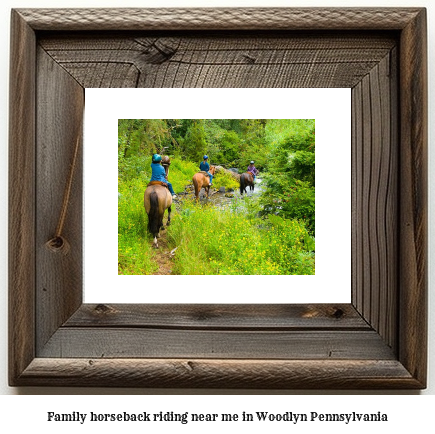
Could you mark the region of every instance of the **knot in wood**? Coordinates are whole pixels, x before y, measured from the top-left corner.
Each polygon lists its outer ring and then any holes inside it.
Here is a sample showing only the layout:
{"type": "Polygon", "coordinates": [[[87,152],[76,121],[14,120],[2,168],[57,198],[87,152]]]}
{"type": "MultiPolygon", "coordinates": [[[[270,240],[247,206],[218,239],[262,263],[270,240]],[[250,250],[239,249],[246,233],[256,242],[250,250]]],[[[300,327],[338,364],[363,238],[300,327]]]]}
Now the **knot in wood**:
{"type": "Polygon", "coordinates": [[[55,236],[49,240],[45,243],[45,247],[50,251],[54,253],[63,253],[61,254],[66,255],[68,254],[70,250],[70,246],[66,239],[64,237],[60,236],[55,236]]]}
{"type": "Polygon", "coordinates": [[[94,312],[98,314],[106,314],[115,312],[115,309],[103,304],[99,304],[94,308],[94,312]]]}
{"type": "Polygon", "coordinates": [[[337,319],[341,319],[345,314],[343,310],[339,308],[337,309],[335,309],[332,315],[333,317],[337,319]]]}

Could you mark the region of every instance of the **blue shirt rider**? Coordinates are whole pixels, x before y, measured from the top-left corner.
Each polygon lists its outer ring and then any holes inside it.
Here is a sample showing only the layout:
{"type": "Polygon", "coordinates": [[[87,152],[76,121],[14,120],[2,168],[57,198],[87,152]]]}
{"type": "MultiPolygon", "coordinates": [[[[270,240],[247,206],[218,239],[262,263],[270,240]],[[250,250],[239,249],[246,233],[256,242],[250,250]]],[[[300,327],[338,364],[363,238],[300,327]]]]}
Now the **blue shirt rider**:
{"type": "Polygon", "coordinates": [[[210,186],[212,185],[213,175],[209,172],[210,166],[210,165],[207,160],[208,160],[208,156],[206,155],[204,155],[203,160],[200,164],[199,168],[201,169],[199,170],[206,172],[208,175],[210,179],[210,186]]]}
{"type": "Polygon", "coordinates": [[[176,198],[172,185],[167,179],[166,177],[166,173],[164,167],[160,164],[162,159],[162,157],[158,154],[154,154],[152,157],[152,162],[151,166],[152,174],[150,181],[160,181],[166,183],[173,198],[176,198]]]}

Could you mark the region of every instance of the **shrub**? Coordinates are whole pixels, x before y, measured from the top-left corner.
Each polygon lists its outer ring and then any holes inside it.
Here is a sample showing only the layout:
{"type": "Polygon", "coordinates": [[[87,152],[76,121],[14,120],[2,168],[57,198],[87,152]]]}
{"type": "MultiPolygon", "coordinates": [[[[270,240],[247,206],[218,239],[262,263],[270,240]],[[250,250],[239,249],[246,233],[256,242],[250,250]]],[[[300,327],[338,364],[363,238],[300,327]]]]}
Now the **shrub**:
{"type": "Polygon", "coordinates": [[[314,274],[314,241],[303,224],[295,220],[288,220],[272,215],[266,221],[246,214],[250,213],[242,208],[217,209],[212,206],[202,206],[192,202],[186,202],[182,212],[175,216],[169,234],[171,242],[178,247],[173,269],[174,274],[242,275],[293,274],[314,274]]]}
{"type": "Polygon", "coordinates": [[[213,179],[213,186],[218,189],[221,187],[225,187],[227,189],[232,189],[237,190],[239,186],[239,184],[237,180],[232,176],[228,173],[224,171],[221,171],[215,175],[213,179]]]}

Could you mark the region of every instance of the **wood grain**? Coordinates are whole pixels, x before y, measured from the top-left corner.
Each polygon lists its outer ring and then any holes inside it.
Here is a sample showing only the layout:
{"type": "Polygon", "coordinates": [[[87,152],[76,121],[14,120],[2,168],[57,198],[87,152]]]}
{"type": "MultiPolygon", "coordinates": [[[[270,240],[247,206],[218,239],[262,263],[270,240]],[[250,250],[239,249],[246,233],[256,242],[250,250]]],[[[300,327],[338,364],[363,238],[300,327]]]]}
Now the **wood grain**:
{"type": "Polygon", "coordinates": [[[400,30],[404,28],[421,12],[422,8],[258,8],[207,8],[187,9],[183,8],[151,9],[122,8],[116,9],[42,9],[19,9],[18,13],[36,30],[51,30],[55,28],[60,31],[77,30],[107,31],[112,30],[145,30],[164,29],[168,31],[179,30],[188,31],[209,30],[299,30],[303,29],[314,30],[384,29],[393,30],[400,30]]]}
{"type": "Polygon", "coordinates": [[[235,328],[227,330],[208,330],[141,328],[111,328],[109,334],[106,328],[93,327],[67,328],[58,329],[39,353],[39,357],[57,358],[61,357],[98,358],[136,357],[147,358],[202,358],[225,359],[286,359],[291,360],[324,359],[395,360],[394,354],[375,331],[371,330],[358,331],[326,330],[281,331],[275,330],[248,331],[235,328]]]}
{"type": "Polygon", "coordinates": [[[35,357],[35,343],[33,339],[35,331],[35,303],[33,290],[35,275],[35,156],[35,83],[33,79],[35,72],[36,44],[34,31],[14,12],[11,21],[11,50],[9,139],[10,143],[9,164],[9,270],[9,379],[16,378],[35,357]]]}
{"type": "Polygon", "coordinates": [[[214,88],[218,87],[235,88],[262,88],[353,87],[381,61],[397,43],[397,39],[391,36],[376,34],[363,37],[359,34],[349,32],[345,34],[318,33],[276,34],[259,35],[236,32],[226,32],[225,36],[218,34],[208,34],[201,37],[152,35],[145,37],[141,34],[132,34],[128,37],[83,35],[78,39],[71,34],[51,38],[44,36],[39,41],[44,50],[84,87],[163,87],[214,88]]]}
{"type": "Polygon", "coordinates": [[[37,331],[36,335],[37,351],[41,349],[50,337],[73,313],[81,305],[83,281],[82,272],[83,227],[82,222],[83,205],[82,201],[83,181],[83,170],[81,146],[77,163],[73,173],[71,193],[67,199],[65,224],[61,234],[68,245],[67,250],[55,250],[47,248],[46,243],[55,236],[63,205],[66,188],[71,170],[76,141],[82,137],[82,122],[84,107],[84,90],[78,83],[47,55],[45,51],[38,47],[37,56],[37,120],[36,197],[36,261],[38,265],[36,272],[36,282],[37,300],[36,309],[37,331]],[[46,316],[45,312],[53,313],[46,316]]]}
{"type": "Polygon", "coordinates": [[[413,378],[398,361],[360,360],[338,361],[334,360],[320,360],[289,361],[273,360],[266,363],[262,360],[147,359],[51,359],[35,358],[23,373],[18,383],[35,386],[50,384],[56,386],[63,386],[136,387],[159,388],[178,387],[184,388],[265,389],[355,389],[356,385],[361,388],[376,389],[418,389],[422,385],[413,378]]]}
{"type": "Polygon", "coordinates": [[[405,247],[400,250],[399,257],[400,271],[399,275],[400,285],[400,332],[399,358],[408,368],[412,374],[425,381],[426,377],[427,337],[427,193],[427,94],[427,42],[426,15],[425,10],[401,33],[401,48],[400,61],[402,65],[400,77],[400,86],[401,90],[400,105],[401,114],[400,121],[401,168],[400,187],[400,199],[401,203],[399,225],[400,244],[405,247]]]}
{"type": "Polygon", "coordinates": [[[396,147],[398,132],[398,113],[390,101],[397,101],[398,85],[396,73],[391,73],[391,63],[397,64],[395,47],[352,89],[353,111],[352,138],[353,142],[352,203],[352,250],[353,266],[356,271],[352,284],[355,307],[369,323],[386,341],[393,348],[397,348],[397,313],[392,304],[396,298],[398,269],[397,252],[398,224],[396,216],[398,212],[399,200],[398,184],[399,164],[396,147]]]}
{"type": "Polygon", "coordinates": [[[167,329],[230,330],[265,330],[269,331],[310,330],[370,330],[371,328],[355,309],[352,305],[314,304],[302,305],[271,304],[267,305],[259,304],[236,304],[232,305],[206,304],[116,304],[83,304],[62,326],[67,327],[88,327],[94,325],[100,327],[133,327],[167,329]]]}

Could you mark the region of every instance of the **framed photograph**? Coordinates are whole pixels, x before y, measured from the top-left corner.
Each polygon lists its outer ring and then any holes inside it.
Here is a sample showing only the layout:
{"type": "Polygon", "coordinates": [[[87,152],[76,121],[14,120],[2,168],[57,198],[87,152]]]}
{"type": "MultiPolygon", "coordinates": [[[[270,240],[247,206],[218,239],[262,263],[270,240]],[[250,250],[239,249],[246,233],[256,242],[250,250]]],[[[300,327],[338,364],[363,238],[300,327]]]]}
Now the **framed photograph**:
{"type": "MultiPolygon", "coordinates": [[[[66,386],[261,389],[421,389],[426,387],[427,355],[427,77],[426,10],[422,8],[309,8],[219,9],[16,9],[11,14],[9,258],[9,382],[11,386],[66,386]],[[89,264],[98,263],[105,233],[85,227],[84,196],[88,183],[85,133],[92,120],[86,119],[85,91],[97,88],[135,88],[142,91],[165,91],[167,107],[172,105],[170,90],[242,89],[253,94],[263,88],[286,94],[287,89],[348,89],[351,96],[350,160],[347,169],[350,174],[350,254],[335,252],[334,259],[349,276],[350,302],[285,303],[266,298],[260,302],[244,302],[248,297],[232,302],[211,302],[185,298],[127,302],[87,301],[84,297],[84,283],[89,264]],[[92,246],[92,255],[84,246],[92,246]]],[[[103,286],[110,267],[90,284],[103,286]]],[[[154,105],[159,96],[144,98],[144,104],[154,105]]],[[[100,154],[109,152],[102,139],[100,154]]],[[[334,283],[333,278],[323,288],[326,293],[334,283]]],[[[334,154],[334,133],[328,143],[334,154]]],[[[154,118],[170,118],[164,113],[154,118]]],[[[177,280],[187,276],[169,276],[177,280]]]]}
{"type": "MultiPolygon", "coordinates": [[[[195,303],[350,303],[351,276],[351,90],[330,88],[288,89],[206,88],[85,89],[84,178],[86,182],[84,193],[84,231],[98,237],[100,243],[93,243],[93,237],[84,237],[84,303],[195,303]],[[151,177],[151,155],[164,149],[171,158],[168,177],[177,196],[171,205],[171,225],[162,230],[156,250],[149,238],[143,196],[151,177]],[[204,153],[216,170],[208,200],[200,190],[197,201],[193,183],[204,153]],[[240,193],[240,175],[252,160],[260,171],[253,189],[240,193]],[[297,162],[292,176],[288,170],[290,155],[297,162]],[[206,138],[193,147],[192,138],[206,138]],[[329,218],[331,206],[335,211],[334,219],[329,218]],[[288,119],[280,119],[284,112],[288,119]],[[334,140],[331,154],[331,136],[334,140]]],[[[170,216],[166,210],[164,224],[170,216]]]]}

